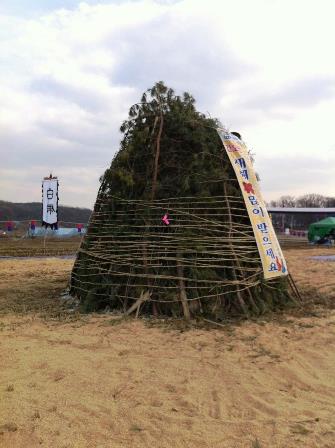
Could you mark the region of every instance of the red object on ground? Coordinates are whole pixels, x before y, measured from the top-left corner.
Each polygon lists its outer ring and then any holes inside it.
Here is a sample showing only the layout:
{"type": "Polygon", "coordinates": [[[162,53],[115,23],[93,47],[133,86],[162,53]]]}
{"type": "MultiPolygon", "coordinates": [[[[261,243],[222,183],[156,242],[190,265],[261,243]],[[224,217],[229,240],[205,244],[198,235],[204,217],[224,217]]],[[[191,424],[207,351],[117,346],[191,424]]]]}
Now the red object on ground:
{"type": "Polygon", "coordinates": [[[13,230],[14,225],[13,221],[7,221],[6,223],[7,231],[9,232],[13,230]]]}

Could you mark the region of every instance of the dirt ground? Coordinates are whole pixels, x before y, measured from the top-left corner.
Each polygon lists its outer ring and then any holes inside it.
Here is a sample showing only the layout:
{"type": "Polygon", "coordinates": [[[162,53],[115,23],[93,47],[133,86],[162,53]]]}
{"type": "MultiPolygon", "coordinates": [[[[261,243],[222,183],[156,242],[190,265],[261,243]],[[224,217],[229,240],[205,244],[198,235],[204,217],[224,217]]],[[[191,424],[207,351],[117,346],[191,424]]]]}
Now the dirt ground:
{"type": "Polygon", "coordinates": [[[2,237],[0,234],[0,256],[17,256],[21,257],[26,256],[42,256],[46,255],[55,256],[60,256],[70,254],[75,254],[80,244],[81,240],[80,234],[79,236],[64,239],[48,237],[46,239],[42,238],[20,238],[17,236],[13,238],[9,237],[2,237]]]}
{"type": "Polygon", "coordinates": [[[331,304],[335,299],[335,263],[310,260],[313,255],[334,254],[334,249],[290,250],[286,251],[288,265],[300,289],[312,301],[302,310],[262,317],[254,321],[231,323],[223,327],[195,328],[186,331],[182,324],[179,329],[151,320],[120,320],[108,314],[88,316],[64,313],[60,306],[59,295],[66,285],[73,260],[47,259],[17,260],[0,260],[0,448],[15,448],[89,448],[125,447],[196,448],[293,448],[297,447],[330,448],[335,447],[335,312],[331,304]]]}

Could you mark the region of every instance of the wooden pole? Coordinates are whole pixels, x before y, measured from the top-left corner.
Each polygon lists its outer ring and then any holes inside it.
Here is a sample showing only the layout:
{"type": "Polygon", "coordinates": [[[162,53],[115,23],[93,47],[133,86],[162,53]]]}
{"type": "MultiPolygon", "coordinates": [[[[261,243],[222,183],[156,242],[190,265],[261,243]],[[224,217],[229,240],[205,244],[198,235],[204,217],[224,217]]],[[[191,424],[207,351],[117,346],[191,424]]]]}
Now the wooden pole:
{"type": "MultiPolygon", "coordinates": [[[[151,199],[152,202],[155,198],[157,186],[158,168],[160,152],[160,145],[161,137],[163,129],[163,120],[164,122],[163,116],[162,109],[160,109],[160,120],[159,129],[156,142],[156,149],[154,163],[154,169],[152,182],[151,199]]],[[[148,273],[147,258],[147,249],[146,244],[143,249],[144,263],[146,275],[148,273]]],[[[155,302],[153,302],[152,307],[152,311],[154,316],[158,315],[157,307],[155,302]]],[[[158,119],[156,115],[152,132],[153,135],[158,119]]],[[[148,284],[149,290],[151,285],[150,278],[148,278],[148,284]]]]}
{"type": "Polygon", "coordinates": [[[163,127],[163,124],[164,120],[162,110],[160,112],[160,122],[158,134],[156,142],[156,150],[154,164],[154,168],[152,184],[151,199],[152,201],[155,197],[157,186],[158,167],[160,152],[160,144],[163,127]]]}
{"type": "Polygon", "coordinates": [[[184,280],[183,279],[183,268],[181,264],[180,263],[180,254],[177,255],[176,263],[177,267],[178,279],[180,291],[180,300],[182,304],[184,316],[186,320],[190,320],[190,313],[189,306],[186,293],[184,280]]]}
{"type": "MultiPolygon", "coordinates": [[[[235,251],[233,244],[231,243],[232,223],[232,219],[230,206],[228,197],[227,196],[227,191],[226,182],[224,182],[224,191],[227,208],[229,223],[229,231],[228,235],[229,245],[231,249],[235,263],[239,266],[240,273],[241,271],[235,251]]],[[[238,289],[238,285],[236,285],[236,292],[238,300],[243,311],[248,317],[248,313],[249,314],[244,300],[241,293],[238,289]]],[[[237,277],[235,269],[233,267],[232,272],[234,280],[237,280],[237,277]]]]}
{"type": "Polygon", "coordinates": [[[140,296],[130,308],[126,311],[126,315],[128,315],[137,310],[136,314],[136,318],[138,317],[139,309],[142,304],[143,303],[149,299],[151,295],[149,291],[144,292],[142,291],[140,296]]]}

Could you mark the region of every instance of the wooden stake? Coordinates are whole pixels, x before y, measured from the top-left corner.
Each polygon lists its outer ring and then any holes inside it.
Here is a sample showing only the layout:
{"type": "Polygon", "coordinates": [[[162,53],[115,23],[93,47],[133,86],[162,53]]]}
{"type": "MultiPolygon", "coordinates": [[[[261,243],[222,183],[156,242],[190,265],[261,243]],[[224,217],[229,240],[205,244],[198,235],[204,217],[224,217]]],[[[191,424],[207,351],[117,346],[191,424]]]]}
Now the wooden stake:
{"type": "Polygon", "coordinates": [[[290,273],[288,275],[289,282],[292,290],[295,294],[300,302],[301,304],[302,300],[302,297],[301,297],[299,289],[298,289],[294,280],[290,273]]]}
{"type": "Polygon", "coordinates": [[[46,242],[47,228],[45,228],[45,233],[43,241],[44,253],[45,256],[46,254],[46,242]]]}
{"type": "Polygon", "coordinates": [[[142,304],[143,303],[149,299],[151,295],[149,291],[144,292],[142,291],[140,296],[131,307],[127,310],[125,314],[128,315],[137,310],[136,315],[136,319],[138,316],[139,309],[142,304]]]}
{"type": "Polygon", "coordinates": [[[176,263],[177,267],[177,271],[179,279],[178,279],[180,291],[180,300],[182,304],[185,319],[190,321],[190,313],[189,306],[185,289],[185,286],[183,278],[183,268],[180,262],[179,258],[178,259],[177,257],[176,263]]]}

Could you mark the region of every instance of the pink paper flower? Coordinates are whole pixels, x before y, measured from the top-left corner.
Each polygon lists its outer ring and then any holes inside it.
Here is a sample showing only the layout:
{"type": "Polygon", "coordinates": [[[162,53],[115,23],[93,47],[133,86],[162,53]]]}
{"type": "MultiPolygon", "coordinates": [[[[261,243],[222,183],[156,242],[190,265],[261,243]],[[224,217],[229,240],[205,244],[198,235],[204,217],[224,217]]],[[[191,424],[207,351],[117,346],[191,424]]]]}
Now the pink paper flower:
{"type": "Polygon", "coordinates": [[[166,214],[162,217],[162,221],[165,225],[169,225],[169,223],[170,223],[168,218],[168,214],[166,214]]]}

